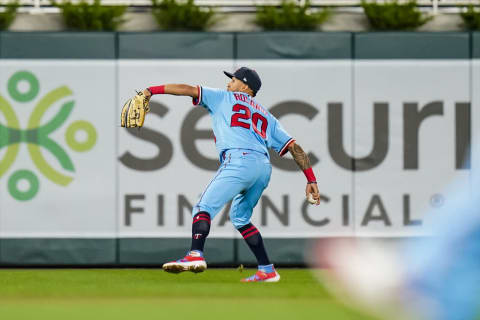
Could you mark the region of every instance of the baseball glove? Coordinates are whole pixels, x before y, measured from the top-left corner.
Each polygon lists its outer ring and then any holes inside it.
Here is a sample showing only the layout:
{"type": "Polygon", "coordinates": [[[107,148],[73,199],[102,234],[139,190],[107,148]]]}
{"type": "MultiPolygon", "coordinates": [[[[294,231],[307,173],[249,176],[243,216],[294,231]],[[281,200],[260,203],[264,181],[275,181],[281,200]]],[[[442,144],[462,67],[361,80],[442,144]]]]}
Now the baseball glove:
{"type": "Polygon", "coordinates": [[[138,92],[135,96],[126,101],[122,109],[121,116],[121,126],[129,128],[136,127],[142,127],[145,119],[146,113],[150,112],[149,104],[149,100],[142,92],[138,92]]]}

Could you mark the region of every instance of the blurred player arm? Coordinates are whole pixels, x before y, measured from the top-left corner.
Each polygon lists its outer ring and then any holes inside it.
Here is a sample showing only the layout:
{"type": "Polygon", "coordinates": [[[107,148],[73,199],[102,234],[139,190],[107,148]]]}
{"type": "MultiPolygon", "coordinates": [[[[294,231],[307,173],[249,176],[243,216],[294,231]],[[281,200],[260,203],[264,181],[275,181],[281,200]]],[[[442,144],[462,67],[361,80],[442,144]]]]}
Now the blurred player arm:
{"type": "Polygon", "coordinates": [[[289,152],[290,152],[298,166],[304,173],[307,179],[307,183],[305,192],[307,197],[311,193],[313,197],[316,201],[317,206],[320,202],[320,197],[316,180],[315,176],[311,167],[310,161],[308,156],[303,150],[296,142],[292,142],[288,147],[289,152]]]}
{"type": "Polygon", "coordinates": [[[147,88],[143,90],[143,94],[149,99],[152,95],[161,94],[168,94],[180,96],[188,96],[194,99],[198,98],[200,94],[199,90],[200,90],[198,86],[192,86],[184,84],[165,84],[167,85],[156,86],[152,86],[147,88]]]}

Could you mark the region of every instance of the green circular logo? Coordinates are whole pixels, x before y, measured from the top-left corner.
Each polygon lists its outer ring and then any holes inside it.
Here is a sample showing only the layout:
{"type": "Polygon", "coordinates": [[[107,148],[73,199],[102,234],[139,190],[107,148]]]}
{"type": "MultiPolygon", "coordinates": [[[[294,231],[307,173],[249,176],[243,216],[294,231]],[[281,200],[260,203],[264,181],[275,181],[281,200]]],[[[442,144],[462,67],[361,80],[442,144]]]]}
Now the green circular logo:
{"type": "Polygon", "coordinates": [[[94,146],[96,142],[97,136],[96,131],[92,124],[86,121],[81,120],[73,122],[67,129],[66,134],[66,141],[70,148],[78,152],[82,152],[90,150],[94,146]],[[78,141],[76,137],[76,133],[80,131],[84,131],[87,135],[87,139],[84,141],[78,141]]]}
{"type": "MultiPolygon", "coordinates": [[[[0,114],[7,120],[5,125],[0,119],[0,150],[6,146],[6,151],[0,158],[0,177],[5,174],[15,161],[19,151],[20,144],[25,143],[29,154],[33,163],[41,174],[55,184],[62,186],[68,186],[73,179],[72,175],[75,171],[75,167],[66,150],[49,135],[59,129],[67,120],[76,105],[74,100],[68,99],[73,93],[65,84],[46,93],[37,101],[29,118],[26,128],[21,128],[20,124],[12,106],[9,101],[0,95],[0,114]],[[41,120],[55,106],[59,106],[58,112],[48,121],[41,120]],[[42,151],[49,152],[57,161],[52,163],[46,159],[42,151]],[[64,172],[55,167],[54,163],[59,164],[64,172]]],[[[39,82],[36,76],[29,71],[21,70],[13,74],[9,79],[7,85],[7,90],[11,98],[18,102],[24,103],[34,101],[40,90],[39,82]]],[[[97,133],[95,127],[89,122],[80,120],[70,123],[65,133],[65,142],[69,148],[80,153],[92,149],[97,141],[97,133]]],[[[17,170],[10,176],[7,183],[9,192],[12,197],[20,201],[25,201],[33,199],[39,191],[39,179],[34,172],[27,170],[17,170]]]]}
{"type": "Polygon", "coordinates": [[[8,188],[11,195],[16,199],[22,201],[26,201],[32,199],[37,193],[39,189],[39,181],[35,174],[28,170],[17,170],[9,179],[8,184],[8,188]],[[18,188],[18,183],[22,180],[26,180],[29,184],[29,189],[24,191],[23,191],[18,188]]]}
{"type": "Polygon", "coordinates": [[[19,71],[10,78],[8,82],[8,92],[12,98],[19,102],[27,102],[33,100],[39,92],[39,82],[37,78],[32,73],[25,71],[19,71]],[[19,84],[23,81],[25,81],[29,84],[29,88],[27,92],[20,92],[18,88],[19,84]]]}

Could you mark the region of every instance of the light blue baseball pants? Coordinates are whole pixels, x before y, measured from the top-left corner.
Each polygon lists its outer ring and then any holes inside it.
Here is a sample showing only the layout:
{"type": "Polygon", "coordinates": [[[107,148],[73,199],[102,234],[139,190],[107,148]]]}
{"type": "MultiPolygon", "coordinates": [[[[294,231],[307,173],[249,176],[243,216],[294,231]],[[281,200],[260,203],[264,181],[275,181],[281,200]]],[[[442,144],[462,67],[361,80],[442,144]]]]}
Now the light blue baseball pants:
{"type": "Polygon", "coordinates": [[[249,223],[252,215],[253,210],[270,180],[272,168],[269,159],[266,154],[247,149],[229,149],[223,155],[223,160],[216,174],[207,186],[200,198],[197,204],[193,207],[192,214],[194,216],[199,212],[204,211],[208,212],[212,220],[227,202],[233,199],[230,211],[230,220],[237,229],[249,223]]]}

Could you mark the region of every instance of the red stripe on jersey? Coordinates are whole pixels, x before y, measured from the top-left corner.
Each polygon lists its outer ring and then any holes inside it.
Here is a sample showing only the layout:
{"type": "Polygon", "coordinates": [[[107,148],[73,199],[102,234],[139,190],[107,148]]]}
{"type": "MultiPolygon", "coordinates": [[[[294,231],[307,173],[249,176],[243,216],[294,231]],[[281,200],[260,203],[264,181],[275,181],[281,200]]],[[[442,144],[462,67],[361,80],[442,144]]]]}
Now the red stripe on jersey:
{"type": "Polygon", "coordinates": [[[197,90],[198,96],[195,100],[195,98],[193,98],[193,105],[199,105],[201,103],[202,99],[201,94],[202,96],[202,91],[200,86],[197,86],[197,90]]]}
{"type": "Polygon", "coordinates": [[[295,139],[291,138],[291,139],[287,141],[280,151],[279,154],[281,156],[282,156],[287,152],[288,148],[288,146],[292,143],[296,141],[295,139]]]}

